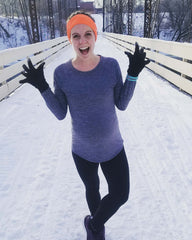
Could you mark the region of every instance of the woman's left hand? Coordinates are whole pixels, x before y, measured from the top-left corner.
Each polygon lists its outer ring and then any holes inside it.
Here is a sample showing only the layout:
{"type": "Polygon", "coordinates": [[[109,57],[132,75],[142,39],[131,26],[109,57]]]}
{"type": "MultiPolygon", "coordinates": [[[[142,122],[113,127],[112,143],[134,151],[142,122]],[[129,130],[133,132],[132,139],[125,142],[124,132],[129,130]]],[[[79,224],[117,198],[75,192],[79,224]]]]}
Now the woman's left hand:
{"type": "Polygon", "coordinates": [[[135,50],[134,54],[132,54],[129,52],[125,52],[125,53],[128,57],[130,62],[129,65],[129,67],[127,71],[129,76],[137,77],[142,70],[145,66],[145,65],[149,64],[150,60],[149,59],[145,60],[146,56],[146,53],[144,52],[144,48],[139,49],[139,46],[137,42],[135,44],[135,50]]]}

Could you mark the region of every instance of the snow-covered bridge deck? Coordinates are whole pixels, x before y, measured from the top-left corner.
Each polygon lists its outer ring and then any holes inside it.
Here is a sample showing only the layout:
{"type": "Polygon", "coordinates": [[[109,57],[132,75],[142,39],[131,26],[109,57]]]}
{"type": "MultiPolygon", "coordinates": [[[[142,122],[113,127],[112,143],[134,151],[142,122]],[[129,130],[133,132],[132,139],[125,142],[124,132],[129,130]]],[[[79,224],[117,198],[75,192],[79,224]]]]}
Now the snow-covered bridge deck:
{"type": "MultiPolygon", "coordinates": [[[[84,196],[83,186],[76,171],[71,155],[71,129],[69,113],[65,120],[59,121],[49,112],[37,90],[27,84],[20,88],[9,98],[0,103],[0,235],[0,239],[5,240],[81,240],[86,239],[83,224],[83,218],[88,212],[84,196]]],[[[165,81],[154,75],[146,68],[140,75],[135,94],[126,112],[118,112],[121,130],[125,143],[125,147],[129,160],[131,175],[131,188],[130,199],[106,225],[107,240],[191,240],[192,232],[192,163],[191,159],[192,131],[192,101],[191,97],[181,92],[165,81]]],[[[107,56],[115,57],[119,62],[125,78],[128,62],[127,57],[113,46],[108,40],[99,38],[97,45],[97,53],[107,56]]],[[[46,66],[45,73],[51,87],[53,72],[56,66],[72,57],[72,48],[67,46],[55,61],[46,66]]],[[[101,173],[102,182],[101,188],[103,195],[107,191],[105,181],[101,173]]]]}

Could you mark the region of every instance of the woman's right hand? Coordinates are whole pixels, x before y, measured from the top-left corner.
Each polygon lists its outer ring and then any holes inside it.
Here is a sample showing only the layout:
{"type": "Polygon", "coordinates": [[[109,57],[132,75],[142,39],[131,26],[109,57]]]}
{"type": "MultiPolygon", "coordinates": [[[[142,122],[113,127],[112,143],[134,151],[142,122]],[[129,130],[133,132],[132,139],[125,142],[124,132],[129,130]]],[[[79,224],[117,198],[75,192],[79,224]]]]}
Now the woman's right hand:
{"type": "Polygon", "coordinates": [[[28,83],[37,88],[41,93],[45,91],[45,90],[49,88],[49,86],[45,79],[43,69],[45,63],[40,64],[36,69],[29,58],[28,60],[28,65],[27,67],[24,63],[23,67],[24,71],[21,73],[26,77],[25,79],[20,81],[21,84],[26,83],[28,83]]]}

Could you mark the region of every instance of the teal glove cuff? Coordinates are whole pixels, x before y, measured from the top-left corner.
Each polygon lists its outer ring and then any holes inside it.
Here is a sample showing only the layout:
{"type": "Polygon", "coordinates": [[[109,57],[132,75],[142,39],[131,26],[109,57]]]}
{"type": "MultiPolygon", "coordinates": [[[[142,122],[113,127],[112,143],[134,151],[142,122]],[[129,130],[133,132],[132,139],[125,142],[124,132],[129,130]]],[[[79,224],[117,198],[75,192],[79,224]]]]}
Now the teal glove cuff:
{"type": "Polygon", "coordinates": [[[127,74],[126,80],[131,81],[137,81],[138,77],[134,77],[127,74]]]}

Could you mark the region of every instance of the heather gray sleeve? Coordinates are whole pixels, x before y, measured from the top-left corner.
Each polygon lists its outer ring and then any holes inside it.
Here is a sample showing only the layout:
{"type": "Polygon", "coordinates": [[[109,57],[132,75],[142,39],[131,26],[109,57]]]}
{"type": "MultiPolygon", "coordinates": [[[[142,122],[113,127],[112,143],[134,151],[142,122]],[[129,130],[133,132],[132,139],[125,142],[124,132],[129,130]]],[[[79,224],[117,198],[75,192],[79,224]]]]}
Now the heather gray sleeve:
{"type": "Polygon", "coordinates": [[[47,89],[47,90],[42,93],[42,97],[43,97],[45,101],[47,106],[51,111],[57,118],[59,120],[60,120],[64,119],[67,113],[68,103],[67,104],[67,99],[64,92],[61,89],[58,85],[56,79],[54,81],[54,89],[55,87],[54,94],[50,88],[47,89]]]}
{"type": "Polygon", "coordinates": [[[135,89],[136,83],[136,82],[126,80],[125,83],[120,86],[120,84],[117,84],[116,88],[115,86],[115,103],[118,109],[121,110],[125,110],[127,107],[133,95],[135,89]]]}
{"type": "Polygon", "coordinates": [[[133,95],[135,89],[136,83],[136,81],[128,81],[127,78],[123,84],[122,77],[119,65],[117,65],[116,75],[117,79],[117,83],[115,87],[114,92],[115,104],[119,110],[125,110],[127,107],[133,95]]]}

